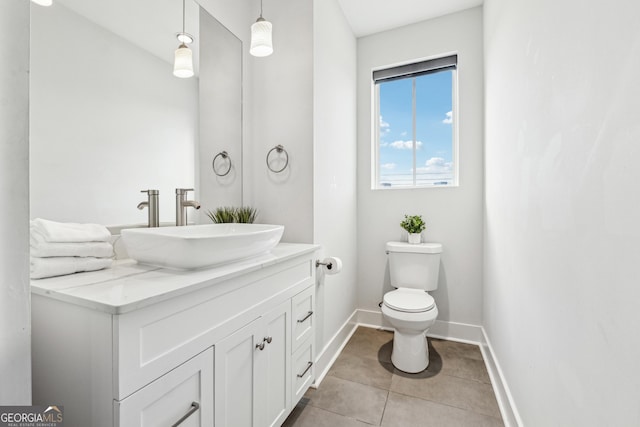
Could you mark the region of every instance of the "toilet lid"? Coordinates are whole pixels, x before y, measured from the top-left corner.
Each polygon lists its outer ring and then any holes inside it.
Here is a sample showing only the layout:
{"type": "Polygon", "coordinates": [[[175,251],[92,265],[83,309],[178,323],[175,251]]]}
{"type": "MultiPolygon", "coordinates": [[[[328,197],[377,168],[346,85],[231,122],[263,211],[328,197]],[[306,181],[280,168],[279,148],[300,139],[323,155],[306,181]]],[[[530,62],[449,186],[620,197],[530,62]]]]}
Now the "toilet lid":
{"type": "Polygon", "coordinates": [[[386,293],[383,298],[384,304],[388,307],[395,310],[405,312],[423,312],[432,309],[435,305],[435,301],[432,296],[423,290],[419,289],[399,288],[399,289],[386,293]]]}

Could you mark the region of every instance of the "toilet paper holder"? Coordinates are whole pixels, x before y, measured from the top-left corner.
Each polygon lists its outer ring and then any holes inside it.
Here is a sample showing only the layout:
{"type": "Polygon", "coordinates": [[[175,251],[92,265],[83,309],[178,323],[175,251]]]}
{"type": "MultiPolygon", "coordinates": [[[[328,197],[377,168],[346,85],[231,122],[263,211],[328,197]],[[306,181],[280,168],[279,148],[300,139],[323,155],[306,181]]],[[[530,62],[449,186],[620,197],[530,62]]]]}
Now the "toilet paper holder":
{"type": "Polygon", "coordinates": [[[317,268],[321,266],[326,266],[330,271],[333,267],[333,263],[331,262],[321,262],[320,260],[316,260],[315,266],[317,268]]]}
{"type": "Polygon", "coordinates": [[[340,273],[342,269],[342,262],[340,258],[336,257],[328,257],[321,260],[317,259],[315,264],[318,269],[320,266],[324,274],[330,275],[334,275],[340,273]]]}

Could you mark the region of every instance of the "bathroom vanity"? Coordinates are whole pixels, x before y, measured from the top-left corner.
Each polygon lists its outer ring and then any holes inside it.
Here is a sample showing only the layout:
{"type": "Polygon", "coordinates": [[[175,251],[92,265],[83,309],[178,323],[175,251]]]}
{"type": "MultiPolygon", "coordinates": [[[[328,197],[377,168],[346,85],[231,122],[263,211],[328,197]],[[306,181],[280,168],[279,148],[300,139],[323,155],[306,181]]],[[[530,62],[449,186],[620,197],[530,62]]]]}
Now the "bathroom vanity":
{"type": "Polygon", "coordinates": [[[139,264],[129,260],[118,261],[113,269],[32,281],[32,328],[33,404],[64,405],[65,425],[78,427],[173,426],[201,426],[232,427],[281,425],[314,380],[314,353],[315,245],[281,243],[268,254],[215,268],[184,271],[165,269],[139,264]]]}

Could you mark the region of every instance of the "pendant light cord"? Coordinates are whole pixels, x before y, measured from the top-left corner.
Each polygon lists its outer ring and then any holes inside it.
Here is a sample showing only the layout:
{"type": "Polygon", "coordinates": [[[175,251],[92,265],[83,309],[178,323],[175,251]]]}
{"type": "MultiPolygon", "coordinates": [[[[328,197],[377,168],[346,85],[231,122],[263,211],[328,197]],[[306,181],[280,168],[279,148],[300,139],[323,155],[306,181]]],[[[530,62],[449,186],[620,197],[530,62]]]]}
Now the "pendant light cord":
{"type": "Polygon", "coordinates": [[[183,14],[183,23],[182,32],[185,33],[185,0],[183,0],[183,6],[182,10],[183,14]]]}
{"type": "Polygon", "coordinates": [[[262,18],[263,12],[263,0],[261,0],[261,5],[260,18],[262,18]]]}

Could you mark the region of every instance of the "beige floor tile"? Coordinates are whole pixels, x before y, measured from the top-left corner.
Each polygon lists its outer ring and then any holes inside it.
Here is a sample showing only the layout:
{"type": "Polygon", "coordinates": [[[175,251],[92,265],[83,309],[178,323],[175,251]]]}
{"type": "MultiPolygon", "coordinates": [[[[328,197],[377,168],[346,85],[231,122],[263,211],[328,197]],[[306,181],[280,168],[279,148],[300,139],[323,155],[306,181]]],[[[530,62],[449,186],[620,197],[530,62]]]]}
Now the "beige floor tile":
{"type": "Polygon", "coordinates": [[[433,376],[418,375],[412,376],[407,374],[395,373],[392,379],[391,391],[398,393],[452,406],[490,416],[500,418],[500,414],[496,399],[491,385],[472,380],[465,379],[439,373],[433,376]]]}
{"type": "Polygon", "coordinates": [[[485,384],[491,384],[491,381],[485,365],[483,361],[466,358],[447,357],[443,359],[442,373],[448,375],[481,382],[485,384]]]}
{"type": "Polygon", "coordinates": [[[391,362],[391,352],[392,348],[393,332],[364,327],[359,327],[353,335],[343,350],[342,354],[350,354],[373,359],[389,363],[391,362]]]}
{"type": "Polygon", "coordinates": [[[328,375],[351,381],[384,389],[389,390],[394,369],[392,364],[348,353],[343,353],[336,361],[328,373],[328,375]]]}
{"type": "Polygon", "coordinates": [[[281,427],[365,427],[370,425],[354,419],[318,408],[306,404],[304,398],[302,404],[297,405],[294,410],[281,427]]]}
{"type": "Polygon", "coordinates": [[[468,344],[429,338],[430,350],[430,360],[437,359],[441,362],[440,371],[444,374],[482,382],[489,385],[491,382],[479,348],[477,345],[468,344]]]}
{"type": "Polygon", "coordinates": [[[433,338],[428,338],[433,347],[444,357],[448,357],[452,356],[457,357],[463,357],[482,361],[483,359],[479,346],[473,344],[469,344],[452,341],[433,338]]]}
{"type": "Polygon", "coordinates": [[[392,392],[389,396],[381,425],[384,427],[494,427],[503,426],[502,420],[496,418],[453,407],[398,394],[392,392]]]}
{"type": "Polygon", "coordinates": [[[382,417],[388,393],[386,390],[345,380],[332,376],[326,376],[317,390],[304,394],[308,401],[307,405],[327,410],[328,411],[375,425],[379,425],[382,417]]]}

